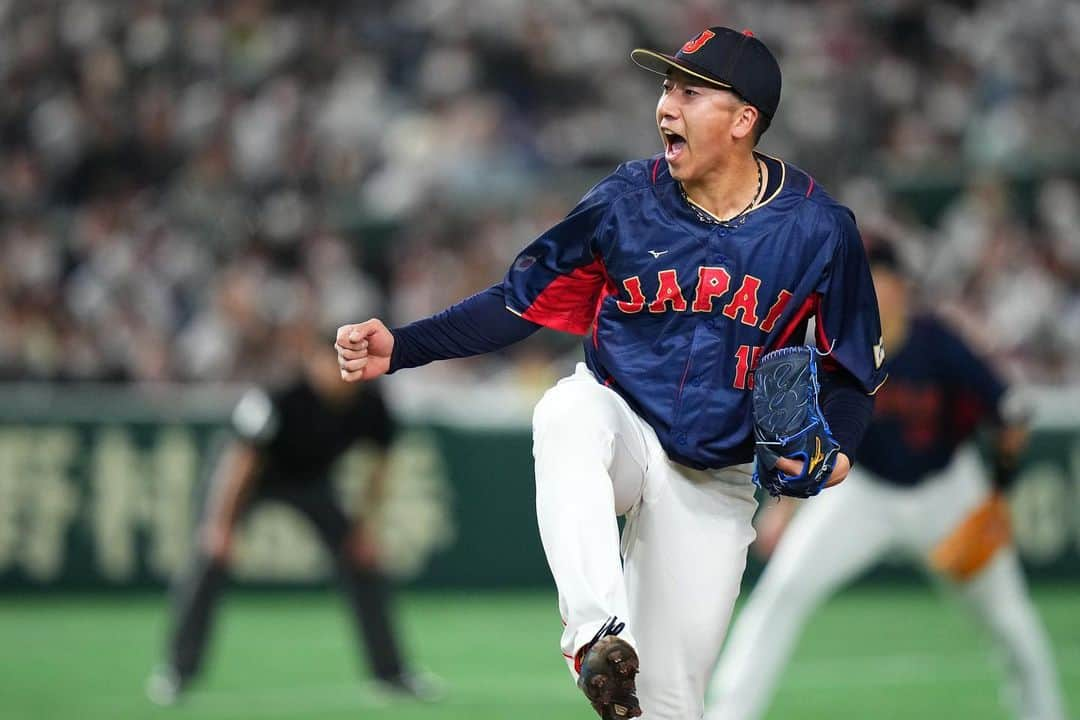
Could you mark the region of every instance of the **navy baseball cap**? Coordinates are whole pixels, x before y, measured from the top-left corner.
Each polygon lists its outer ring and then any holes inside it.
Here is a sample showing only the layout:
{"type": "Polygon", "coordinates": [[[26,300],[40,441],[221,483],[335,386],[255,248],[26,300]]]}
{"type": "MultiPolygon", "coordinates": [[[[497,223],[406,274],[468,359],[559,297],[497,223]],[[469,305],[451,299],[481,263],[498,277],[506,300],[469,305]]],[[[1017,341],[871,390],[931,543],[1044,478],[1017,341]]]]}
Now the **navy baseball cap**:
{"type": "Polygon", "coordinates": [[[781,85],[781,72],[778,62],[766,45],[748,30],[740,32],[729,28],[716,26],[708,28],[683,45],[674,56],[643,48],[632,50],[631,57],[636,64],[656,74],[667,75],[673,67],[718,87],[732,90],[769,118],[773,117],[780,101],[781,85]]]}

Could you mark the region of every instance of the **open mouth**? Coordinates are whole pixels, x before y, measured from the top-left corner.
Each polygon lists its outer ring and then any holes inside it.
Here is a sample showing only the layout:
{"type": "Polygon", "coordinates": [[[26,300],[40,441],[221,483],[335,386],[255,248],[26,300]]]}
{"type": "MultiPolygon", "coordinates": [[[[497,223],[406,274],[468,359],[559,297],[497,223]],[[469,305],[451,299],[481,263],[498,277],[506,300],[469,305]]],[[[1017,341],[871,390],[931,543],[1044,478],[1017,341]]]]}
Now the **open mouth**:
{"type": "Polygon", "coordinates": [[[670,161],[676,158],[685,150],[686,144],[685,138],[679,134],[666,129],[661,129],[661,133],[665,144],[665,157],[670,161]]]}

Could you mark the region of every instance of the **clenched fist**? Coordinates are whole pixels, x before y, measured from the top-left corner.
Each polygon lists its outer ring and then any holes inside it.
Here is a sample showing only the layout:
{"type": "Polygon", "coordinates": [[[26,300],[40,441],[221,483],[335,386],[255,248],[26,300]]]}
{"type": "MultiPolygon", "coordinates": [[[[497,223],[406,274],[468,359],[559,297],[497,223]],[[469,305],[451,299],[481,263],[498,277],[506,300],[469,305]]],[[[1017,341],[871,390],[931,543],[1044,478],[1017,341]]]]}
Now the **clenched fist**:
{"type": "Polygon", "coordinates": [[[389,369],[391,353],[394,345],[394,338],[383,322],[377,319],[371,319],[361,323],[341,326],[337,332],[335,346],[337,352],[342,379],[348,382],[373,379],[386,373],[389,369]]]}

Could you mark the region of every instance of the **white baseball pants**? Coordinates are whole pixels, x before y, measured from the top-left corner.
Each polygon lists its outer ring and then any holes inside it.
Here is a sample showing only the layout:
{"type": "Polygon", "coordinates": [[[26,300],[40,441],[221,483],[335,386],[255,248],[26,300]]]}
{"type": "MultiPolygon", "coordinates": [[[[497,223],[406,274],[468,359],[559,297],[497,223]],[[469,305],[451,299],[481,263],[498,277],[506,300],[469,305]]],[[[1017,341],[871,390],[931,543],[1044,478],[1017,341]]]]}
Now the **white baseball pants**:
{"type": "MultiPolygon", "coordinates": [[[[756,720],[764,715],[778,678],[809,614],[827,597],[888,553],[904,552],[923,564],[931,550],[985,499],[990,487],[974,447],[963,447],[947,470],[913,488],[898,487],[874,478],[869,472],[857,467],[844,483],[806,501],[795,515],[735,623],[713,679],[708,720],[756,720]]],[[[1016,717],[1026,720],[1064,720],[1065,714],[1049,644],[1029,597],[1014,548],[1003,548],[975,578],[955,588],[991,634],[1005,661],[1016,717]]]]}
{"type": "Polygon", "coordinates": [[[539,400],[533,418],[538,524],[547,559],[558,588],[560,610],[565,626],[560,646],[571,667],[574,655],[613,615],[627,625],[621,634],[639,653],[638,695],[647,720],[692,720],[701,718],[710,670],[722,643],[744,571],[747,549],[754,537],[752,520],[756,505],[749,464],[700,473],[670,461],[653,431],[616,392],[598,383],[583,363],[572,375],[560,381],[539,400]],[[620,544],[617,515],[627,516],[620,544]]]}

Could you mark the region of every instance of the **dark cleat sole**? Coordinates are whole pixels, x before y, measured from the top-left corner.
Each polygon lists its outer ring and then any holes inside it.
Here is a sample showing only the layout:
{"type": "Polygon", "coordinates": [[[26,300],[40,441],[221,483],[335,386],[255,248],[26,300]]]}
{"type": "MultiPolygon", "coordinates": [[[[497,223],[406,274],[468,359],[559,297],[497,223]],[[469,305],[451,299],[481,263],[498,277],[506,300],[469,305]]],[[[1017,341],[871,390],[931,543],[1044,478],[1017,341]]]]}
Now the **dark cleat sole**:
{"type": "Polygon", "coordinates": [[[597,641],[583,657],[578,685],[603,720],[623,720],[640,716],[642,712],[636,693],[635,678],[639,669],[638,655],[628,643],[612,634],[597,641]]]}

